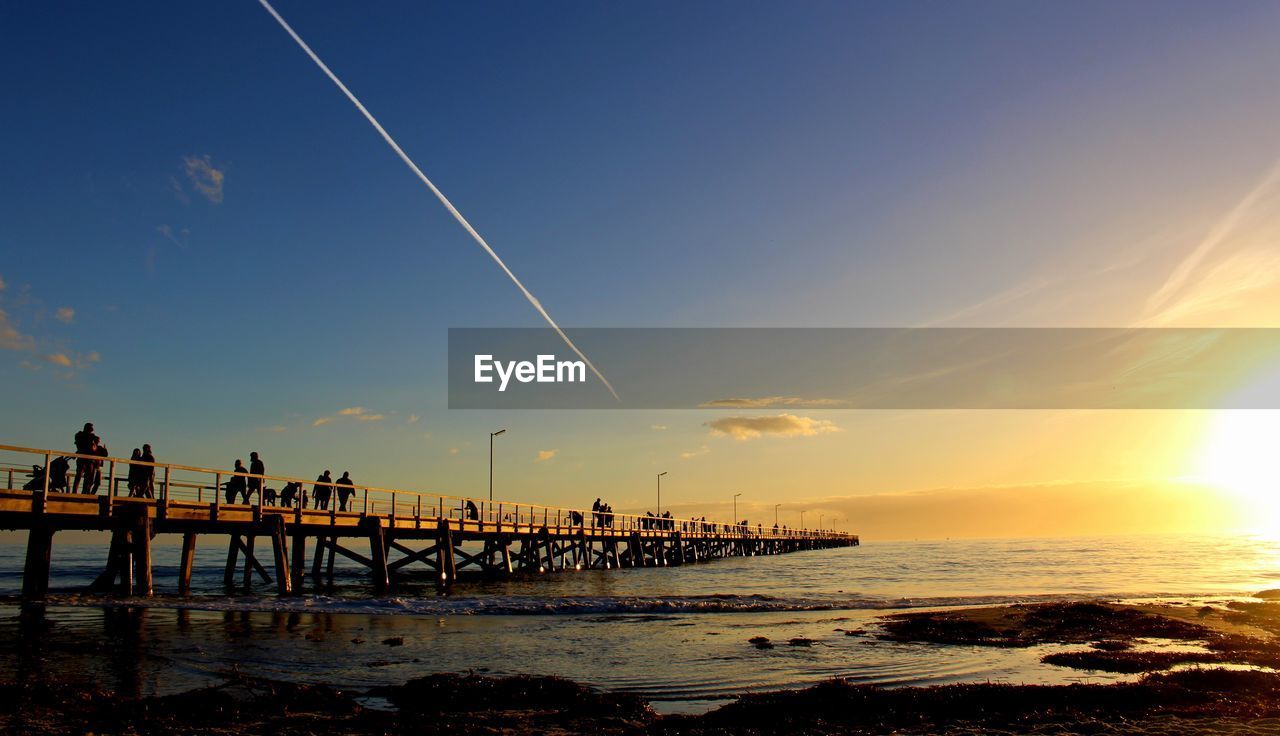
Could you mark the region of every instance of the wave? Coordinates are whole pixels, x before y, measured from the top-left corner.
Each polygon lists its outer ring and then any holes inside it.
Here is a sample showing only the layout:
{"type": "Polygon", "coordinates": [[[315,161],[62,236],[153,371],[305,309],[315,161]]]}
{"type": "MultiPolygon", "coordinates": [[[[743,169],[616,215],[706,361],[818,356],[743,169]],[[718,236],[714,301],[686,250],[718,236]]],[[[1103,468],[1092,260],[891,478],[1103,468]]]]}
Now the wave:
{"type": "MultiPolygon", "coordinates": [[[[766,595],[717,594],[694,596],[530,596],[504,595],[477,597],[425,597],[347,598],[335,596],[260,597],[171,597],[139,598],[68,594],[50,596],[47,603],[52,606],[161,608],[214,611],[438,616],[515,616],[644,615],[754,613],[859,610],[892,610],[1090,600],[1154,599],[1171,597],[1161,594],[979,596],[917,598],[827,597],[778,597],[766,595]]],[[[1175,596],[1183,600],[1197,596],[1175,596]]],[[[2,602],[17,602],[5,597],[2,602]]]]}

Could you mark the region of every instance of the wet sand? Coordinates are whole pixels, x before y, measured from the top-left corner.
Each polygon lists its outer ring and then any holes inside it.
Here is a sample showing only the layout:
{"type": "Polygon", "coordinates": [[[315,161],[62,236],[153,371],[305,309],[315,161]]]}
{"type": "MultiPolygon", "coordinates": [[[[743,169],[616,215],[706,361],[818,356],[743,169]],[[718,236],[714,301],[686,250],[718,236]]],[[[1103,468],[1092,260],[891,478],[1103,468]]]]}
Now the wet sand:
{"type": "MultiPolygon", "coordinates": [[[[361,690],[253,678],[230,672],[216,685],[159,697],[131,697],[103,689],[96,683],[43,672],[20,672],[15,680],[0,686],[0,732],[43,734],[91,731],[102,733],[406,733],[411,732],[669,734],[754,733],[1090,733],[1095,734],[1280,733],[1280,625],[1280,602],[1231,601],[1220,605],[1059,603],[915,612],[882,617],[869,634],[882,640],[923,643],[939,647],[939,657],[950,647],[1024,648],[1055,644],[1055,666],[1133,673],[1130,679],[1110,684],[1033,685],[973,684],[889,688],[832,680],[804,689],[744,695],[706,714],[658,715],[637,696],[602,692],[558,678],[442,674],[361,690]]],[[[743,645],[805,646],[782,638],[777,640],[743,645]]]]}

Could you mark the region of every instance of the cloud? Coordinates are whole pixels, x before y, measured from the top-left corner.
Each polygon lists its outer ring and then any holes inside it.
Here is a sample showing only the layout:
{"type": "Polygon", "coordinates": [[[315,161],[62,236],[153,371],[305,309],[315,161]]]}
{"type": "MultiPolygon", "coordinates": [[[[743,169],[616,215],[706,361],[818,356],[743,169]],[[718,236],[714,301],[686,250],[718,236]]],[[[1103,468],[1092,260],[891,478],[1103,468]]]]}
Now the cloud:
{"type": "Polygon", "coordinates": [[[775,416],[727,417],[711,421],[706,424],[715,436],[727,436],[739,441],[745,441],[765,436],[788,437],[804,437],[841,431],[839,427],[826,420],[821,420],[789,414],[780,414],[775,416]]]}
{"type": "Polygon", "coordinates": [[[660,425],[654,424],[656,425],[651,425],[651,430],[656,431],[664,431],[669,428],[665,425],[660,425]]]}
{"type": "Polygon", "coordinates": [[[417,414],[410,414],[407,420],[407,424],[415,424],[419,422],[420,418],[417,414]]]}
{"type": "Polygon", "coordinates": [[[811,399],[799,397],[772,396],[772,397],[717,399],[701,404],[699,408],[732,408],[755,409],[802,406],[811,408],[841,406],[847,404],[847,400],[823,398],[811,399]]]}
{"type": "Polygon", "coordinates": [[[53,353],[45,356],[46,361],[58,366],[68,368],[72,367],[73,363],[70,357],[63,353],[53,353]]]}
{"type": "Polygon", "coordinates": [[[704,445],[696,450],[682,452],[679,457],[683,460],[686,460],[709,454],[711,450],[708,446],[704,445]]]}
{"type": "Polygon", "coordinates": [[[269,427],[261,428],[260,431],[275,433],[281,433],[286,432],[288,428],[283,425],[274,425],[269,427]]]}
{"type": "Polygon", "coordinates": [[[55,315],[55,319],[66,324],[69,324],[73,322],[75,317],[75,310],[70,307],[61,307],[56,310],[55,315]]]}
{"type": "Polygon", "coordinates": [[[22,333],[10,320],[8,314],[0,308],[0,349],[27,351],[34,349],[35,342],[32,336],[22,333]]]}
{"type": "Polygon", "coordinates": [[[223,201],[224,172],[213,166],[209,154],[202,157],[190,156],[184,157],[184,171],[193,188],[212,203],[219,204],[223,201]]]}
{"type": "Polygon", "coordinates": [[[0,291],[3,291],[6,287],[7,285],[2,276],[0,276],[0,291]]]}
{"type": "Polygon", "coordinates": [[[460,449],[456,447],[452,447],[448,449],[448,453],[451,455],[457,455],[460,453],[460,449]]]}
{"type": "Polygon", "coordinates": [[[364,407],[360,406],[354,406],[341,409],[333,415],[321,417],[312,422],[312,426],[321,426],[329,424],[343,417],[352,417],[358,421],[364,423],[371,423],[380,421],[386,418],[386,415],[378,413],[372,413],[364,407]]]}
{"type": "Polygon", "coordinates": [[[190,230],[185,227],[176,232],[169,224],[162,224],[155,227],[157,233],[170,242],[182,249],[186,249],[190,230]]]}
{"type": "Polygon", "coordinates": [[[538,452],[534,462],[542,462],[549,461],[558,455],[558,449],[552,449],[550,450],[542,450],[538,452]]]}

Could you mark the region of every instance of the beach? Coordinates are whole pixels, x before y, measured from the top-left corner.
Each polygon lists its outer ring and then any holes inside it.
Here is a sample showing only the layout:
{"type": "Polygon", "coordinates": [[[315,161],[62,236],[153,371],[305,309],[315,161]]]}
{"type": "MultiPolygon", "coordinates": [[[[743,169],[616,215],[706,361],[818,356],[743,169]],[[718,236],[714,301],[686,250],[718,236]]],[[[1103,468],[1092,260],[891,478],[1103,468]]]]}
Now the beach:
{"type": "MultiPolygon", "coordinates": [[[[214,733],[388,733],[416,731],[428,722],[435,731],[455,733],[915,733],[1268,733],[1280,728],[1280,644],[1280,604],[1261,600],[1208,607],[1181,603],[1150,604],[1046,603],[878,614],[865,629],[840,631],[846,637],[933,647],[937,657],[973,647],[1003,650],[1063,649],[1038,655],[1060,668],[1123,674],[1110,684],[1032,684],[984,683],[897,687],[866,685],[835,677],[808,687],[741,695],[703,713],[658,713],[641,697],[591,688],[563,678],[440,673],[382,685],[308,683],[253,675],[235,664],[208,677],[208,684],[186,689],[175,683],[145,696],[142,679],[164,672],[147,666],[154,653],[140,636],[144,609],[105,609],[103,640],[54,643],[49,619],[36,609],[17,613],[22,636],[6,637],[5,657],[14,657],[14,679],[0,686],[6,706],[0,729],[16,733],[64,733],[87,722],[104,733],[187,732],[214,733]],[[115,641],[112,667],[138,673],[130,693],[66,665],[93,659],[85,654],[115,641]]],[[[811,639],[774,640],[761,636],[735,642],[744,649],[809,648],[820,643],[811,639]]],[[[379,642],[360,641],[383,658],[365,663],[371,670],[391,665],[404,638],[389,637],[379,642]]],[[[306,641],[325,641],[298,616],[283,625],[306,641]]],[[[249,617],[234,616],[247,624],[239,636],[252,637],[249,617]]]]}
{"type": "Polygon", "coordinates": [[[103,724],[102,732],[163,732],[167,713],[206,713],[190,722],[198,733],[312,732],[324,721],[341,733],[393,733],[428,719],[453,733],[493,733],[521,729],[563,733],[838,732],[1132,732],[1138,724],[1152,734],[1275,728],[1270,703],[1280,661],[1280,603],[1254,596],[1275,586],[1277,548],[1264,540],[1202,537],[870,543],[860,548],[730,560],[673,568],[579,571],[461,585],[449,595],[438,595],[428,582],[402,581],[393,596],[374,597],[356,568],[339,568],[338,585],[295,596],[221,588],[216,566],[199,566],[195,595],[173,596],[168,553],[156,555],[158,596],[147,600],[80,593],[97,568],[96,547],[60,546],[62,575],[43,608],[23,608],[13,596],[0,603],[0,665],[8,673],[9,731],[55,733],[75,719],[103,724]],[[1129,574],[1125,562],[1145,554],[1141,575],[1129,574]]]}

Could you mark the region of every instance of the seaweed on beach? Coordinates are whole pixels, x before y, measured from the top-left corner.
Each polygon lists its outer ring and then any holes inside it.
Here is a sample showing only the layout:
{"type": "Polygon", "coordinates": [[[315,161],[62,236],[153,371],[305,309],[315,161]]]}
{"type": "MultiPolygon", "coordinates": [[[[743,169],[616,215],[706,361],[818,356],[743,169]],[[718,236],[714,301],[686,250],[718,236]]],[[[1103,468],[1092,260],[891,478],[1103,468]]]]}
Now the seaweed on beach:
{"type": "Polygon", "coordinates": [[[1228,660],[1224,654],[1216,652],[1150,652],[1085,650],[1081,651],[1051,653],[1042,657],[1041,661],[1050,664],[1078,669],[1123,673],[1157,672],[1167,670],[1179,664],[1203,664],[1222,663],[1228,660]]]}
{"type": "Polygon", "coordinates": [[[1202,640],[1212,636],[1212,631],[1203,626],[1126,607],[1091,603],[1049,603],[993,609],[971,609],[906,613],[884,617],[882,639],[988,646],[1024,647],[1048,643],[1086,643],[1105,640],[1119,642],[1148,637],[1184,640],[1202,640]]]}

